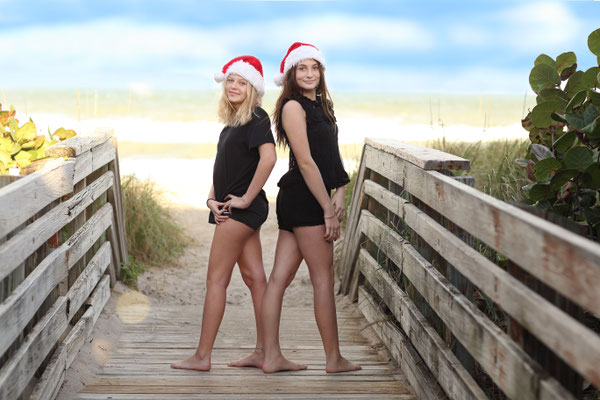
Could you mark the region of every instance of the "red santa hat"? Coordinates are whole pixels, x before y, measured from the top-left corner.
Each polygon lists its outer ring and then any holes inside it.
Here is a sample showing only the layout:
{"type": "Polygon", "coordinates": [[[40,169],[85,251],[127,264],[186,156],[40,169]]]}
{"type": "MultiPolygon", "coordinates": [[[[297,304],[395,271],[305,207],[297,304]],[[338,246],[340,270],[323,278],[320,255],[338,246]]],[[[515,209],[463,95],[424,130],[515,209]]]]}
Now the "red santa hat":
{"type": "Polygon", "coordinates": [[[252,85],[262,97],[264,93],[264,82],[262,64],[256,57],[250,56],[241,56],[233,59],[223,66],[222,70],[214,75],[215,82],[222,82],[232,73],[239,75],[252,84],[252,85]]]}
{"type": "Polygon", "coordinates": [[[282,86],[284,78],[287,72],[301,61],[307,59],[313,59],[317,61],[325,68],[325,61],[324,57],[320,51],[316,46],[309,44],[299,42],[295,42],[290,47],[286,55],[283,59],[280,66],[280,72],[275,77],[274,81],[277,86],[282,86]]]}

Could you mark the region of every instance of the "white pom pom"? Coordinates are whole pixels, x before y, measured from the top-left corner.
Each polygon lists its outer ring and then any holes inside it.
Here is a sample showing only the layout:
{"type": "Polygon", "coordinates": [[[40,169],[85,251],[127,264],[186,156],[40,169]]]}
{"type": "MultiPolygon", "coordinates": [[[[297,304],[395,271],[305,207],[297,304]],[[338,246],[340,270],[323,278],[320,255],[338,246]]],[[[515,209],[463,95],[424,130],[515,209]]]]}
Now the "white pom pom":
{"type": "Polygon", "coordinates": [[[221,72],[217,72],[216,74],[215,72],[214,78],[216,82],[222,82],[225,78],[225,74],[224,74],[221,72]]]}
{"type": "Polygon", "coordinates": [[[284,75],[280,73],[278,73],[274,78],[274,83],[278,86],[283,86],[284,75]]]}

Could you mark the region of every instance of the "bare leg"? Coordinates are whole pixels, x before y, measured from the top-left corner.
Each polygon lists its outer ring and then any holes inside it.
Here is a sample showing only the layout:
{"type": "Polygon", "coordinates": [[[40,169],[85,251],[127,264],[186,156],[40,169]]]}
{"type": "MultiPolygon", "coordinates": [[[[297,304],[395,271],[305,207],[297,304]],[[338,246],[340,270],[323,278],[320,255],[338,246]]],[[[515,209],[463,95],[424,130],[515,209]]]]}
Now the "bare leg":
{"type": "Polygon", "coordinates": [[[253,302],[257,336],[256,337],[256,348],[251,354],[237,361],[228,363],[229,366],[240,367],[252,367],[261,368],[264,360],[263,330],[262,327],[261,308],[262,300],[267,284],[262,258],[262,253],[260,241],[260,232],[258,229],[248,240],[238,261],[242,278],[250,290],[253,302]]]}
{"type": "Polygon", "coordinates": [[[323,343],[326,356],[326,372],[342,372],[360,369],[359,365],[352,363],[341,356],[339,342],[334,291],[333,244],[324,240],[324,225],[294,228],[294,234],[300,251],[307,263],[314,292],[314,307],[316,320],[323,343]]]}
{"type": "Polygon", "coordinates": [[[232,219],[228,220],[216,226],[210,252],[206,284],[207,288],[205,297],[200,340],[195,354],[185,360],[171,364],[172,368],[203,370],[209,370],[211,366],[211,354],[215,339],[225,310],[226,290],[231,278],[233,268],[247,241],[254,231],[246,225],[232,219]]]}
{"type": "Polygon", "coordinates": [[[306,365],[297,364],[285,359],[281,352],[279,340],[279,331],[282,303],[285,290],[292,281],[302,260],[302,257],[295,240],[294,236],[291,232],[280,230],[279,233],[273,269],[270,275],[268,285],[263,298],[262,307],[263,329],[265,356],[262,368],[265,373],[271,373],[288,370],[296,370],[307,369],[306,365]]]}

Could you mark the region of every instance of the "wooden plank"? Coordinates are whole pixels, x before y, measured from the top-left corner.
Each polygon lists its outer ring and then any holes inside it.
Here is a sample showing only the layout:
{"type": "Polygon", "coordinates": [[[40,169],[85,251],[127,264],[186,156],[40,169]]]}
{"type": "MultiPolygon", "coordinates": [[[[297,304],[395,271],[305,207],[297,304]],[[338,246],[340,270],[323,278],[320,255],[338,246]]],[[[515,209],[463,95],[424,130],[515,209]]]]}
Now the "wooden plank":
{"type": "Polygon", "coordinates": [[[462,241],[416,207],[400,197],[371,181],[365,181],[365,193],[384,206],[399,217],[437,252],[484,292],[510,315],[586,378],[600,388],[600,373],[597,367],[600,363],[600,336],[589,329],[535,292],[462,241]],[[578,337],[577,341],[565,342],[564,337],[578,337]]]}
{"type": "Polygon", "coordinates": [[[366,250],[362,249],[359,254],[357,266],[388,307],[397,320],[415,348],[439,384],[451,399],[479,399],[486,398],[485,394],[461,364],[435,330],[426,320],[411,300],[400,288],[384,269],[372,258],[366,250]]]}
{"type": "Polygon", "coordinates": [[[102,310],[104,306],[108,300],[110,296],[110,280],[109,276],[104,276],[90,297],[86,302],[86,304],[90,305],[93,310],[93,321],[92,325],[94,325],[99,317],[102,310]]]}
{"type": "Polygon", "coordinates": [[[67,352],[66,367],[70,367],[81,347],[90,337],[96,322],[110,296],[110,281],[109,277],[105,275],[103,279],[97,285],[89,300],[91,307],[88,308],[82,317],[64,340],[64,344],[67,352]]]}
{"type": "Polygon", "coordinates": [[[56,396],[65,378],[67,369],[66,362],[67,353],[64,345],[60,344],[55,350],[39,381],[38,382],[28,400],[53,400],[56,396]]]}
{"type": "Polygon", "coordinates": [[[93,166],[92,160],[93,158],[92,151],[88,149],[88,151],[79,155],[75,158],[76,166],[75,165],[74,182],[80,182],[94,171],[93,166]]]}
{"type": "Polygon", "coordinates": [[[524,269],[588,310],[600,316],[600,245],[567,230],[453,180],[452,178],[434,171],[425,171],[391,154],[379,151],[367,146],[365,151],[367,166],[395,182],[402,182],[402,186],[413,195],[502,254],[517,263],[524,269]]]}
{"type": "Polygon", "coordinates": [[[76,163],[74,181],[78,182],[100,168],[108,163],[115,158],[115,152],[111,140],[107,140],[106,142],[79,155],[75,159],[76,163]]]}
{"type": "Polygon", "coordinates": [[[38,310],[48,295],[56,286],[66,274],[66,247],[62,246],[48,255],[38,266],[16,289],[0,306],[0,325],[2,328],[2,335],[0,335],[0,354],[3,354],[20,334],[38,310]]]}
{"type": "Polygon", "coordinates": [[[364,234],[372,240],[402,271],[457,338],[507,396],[512,398],[517,397],[523,399],[537,399],[538,393],[543,393],[549,399],[569,399],[574,398],[563,388],[559,386],[553,378],[539,374],[541,367],[501,330],[495,325],[455,288],[426,260],[407,242],[367,211],[362,210],[361,225],[364,234]]]}
{"type": "Polygon", "coordinates": [[[100,248],[77,279],[67,294],[69,301],[69,305],[67,315],[69,321],[89,296],[92,291],[103,275],[111,260],[111,246],[109,242],[105,242],[100,248]]]}
{"type": "Polygon", "coordinates": [[[121,262],[119,248],[119,242],[116,231],[114,216],[114,206],[113,209],[113,215],[111,215],[111,224],[107,231],[107,239],[111,246],[112,260],[110,263],[109,271],[111,280],[111,287],[115,287],[117,277],[116,274],[117,266],[121,265],[121,262]]]}
{"type": "Polygon", "coordinates": [[[342,294],[348,294],[351,279],[354,273],[354,267],[357,254],[357,250],[360,239],[360,232],[358,228],[358,224],[360,216],[360,211],[365,205],[363,183],[367,173],[364,152],[364,146],[363,151],[355,185],[353,190],[352,199],[346,224],[344,231],[344,244],[342,250],[342,254],[336,268],[341,281],[339,291],[342,294]]]}
{"type": "Polygon", "coordinates": [[[470,161],[468,160],[442,151],[392,139],[370,138],[365,138],[365,144],[375,149],[392,154],[424,170],[470,170],[470,161]]]}
{"type": "Polygon", "coordinates": [[[372,297],[362,286],[359,290],[359,299],[358,304],[365,317],[390,352],[395,361],[400,365],[411,386],[415,391],[417,399],[424,399],[431,400],[448,398],[420,357],[404,333],[389,321],[387,317],[381,310],[372,297]]]}
{"type": "Polygon", "coordinates": [[[43,260],[40,264],[13,293],[7,300],[0,305],[0,326],[6,326],[4,334],[0,336],[0,354],[3,354],[36,312],[48,294],[60,281],[66,277],[66,271],[72,267],[85,253],[101,235],[111,223],[112,208],[108,202],[80,229],[64,244],[43,260]]]}
{"type": "Polygon", "coordinates": [[[93,172],[99,168],[104,166],[110,162],[115,158],[115,147],[112,138],[105,142],[91,149],[92,153],[92,158],[93,172]]]}
{"type": "Polygon", "coordinates": [[[51,157],[75,157],[82,154],[91,149],[106,142],[108,140],[113,136],[114,132],[113,128],[96,128],[92,134],[88,135],[78,135],[51,146],[46,150],[45,155],[51,157]]]}
{"type": "Polygon", "coordinates": [[[112,207],[110,203],[106,203],[76,232],[73,234],[65,244],[70,249],[67,255],[68,269],[72,268],[75,264],[87,251],[106,230],[112,224],[112,207]]]}
{"type": "MultiPolygon", "coordinates": [[[[115,400],[234,400],[238,399],[243,400],[307,400],[307,394],[270,394],[266,393],[254,394],[239,394],[229,393],[225,394],[205,393],[195,393],[177,394],[173,393],[165,394],[160,394],[144,393],[143,395],[135,394],[108,394],[80,393],[74,398],[77,400],[106,400],[110,399],[115,400]]],[[[311,399],[318,399],[369,400],[415,400],[414,395],[410,394],[335,394],[331,393],[324,396],[320,396],[316,394],[309,395],[311,399]]]]}
{"type": "Polygon", "coordinates": [[[40,218],[28,225],[5,243],[0,246],[0,260],[2,260],[0,267],[0,280],[7,276],[14,268],[22,262],[64,226],[71,221],[111,186],[113,180],[113,176],[112,172],[108,172],[82,191],[76,194],[68,200],[58,205],[40,218]]]}
{"type": "Polygon", "coordinates": [[[52,349],[67,326],[66,313],[66,298],[61,296],[49,310],[45,316],[41,319],[27,336],[16,354],[4,365],[0,371],[0,398],[5,399],[15,399],[19,397],[35,373],[37,369],[52,349]]]}
{"type": "Polygon", "coordinates": [[[368,385],[364,382],[345,382],[339,385],[334,385],[329,381],[311,381],[309,385],[302,381],[296,382],[287,377],[280,378],[272,376],[255,376],[256,383],[251,386],[242,386],[230,378],[219,379],[212,376],[210,380],[201,380],[195,379],[196,384],[188,386],[168,386],[153,384],[153,382],[143,382],[139,384],[123,384],[119,385],[105,384],[88,385],[82,392],[87,393],[115,393],[122,394],[129,393],[134,394],[157,393],[163,394],[180,393],[190,393],[207,392],[223,394],[242,391],[247,394],[272,393],[293,394],[302,393],[306,395],[319,394],[340,394],[344,393],[353,394],[367,391],[374,394],[394,394],[406,389],[401,382],[378,382],[368,385]]]}
{"type": "Polygon", "coordinates": [[[118,154],[118,150],[116,142],[116,138],[111,138],[115,151],[115,159],[109,163],[109,170],[113,172],[114,180],[112,188],[107,192],[108,196],[108,200],[113,206],[115,230],[118,246],[114,246],[118,249],[119,257],[114,258],[121,260],[114,266],[116,278],[120,279],[120,273],[121,263],[128,263],[128,253],[126,239],[125,224],[123,212],[120,176],[118,154]]]}
{"type": "Polygon", "coordinates": [[[5,236],[53,201],[68,193],[72,192],[73,186],[74,161],[59,159],[47,164],[45,168],[10,184],[0,189],[0,203],[4,206],[0,207],[0,238],[5,236]]]}

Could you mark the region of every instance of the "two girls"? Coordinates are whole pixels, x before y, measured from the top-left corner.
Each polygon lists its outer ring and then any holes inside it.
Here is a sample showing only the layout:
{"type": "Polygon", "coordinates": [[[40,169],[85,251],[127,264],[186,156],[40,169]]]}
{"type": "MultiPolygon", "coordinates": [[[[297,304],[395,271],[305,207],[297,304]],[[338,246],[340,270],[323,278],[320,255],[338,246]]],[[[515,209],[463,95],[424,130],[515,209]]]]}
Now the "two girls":
{"type": "Polygon", "coordinates": [[[210,198],[207,203],[212,212],[210,219],[217,224],[210,255],[201,337],[196,353],[184,361],[171,365],[175,368],[209,370],[210,354],[224,311],[225,293],[235,262],[240,266],[244,280],[251,290],[257,326],[257,346],[254,353],[230,366],[259,366],[267,373],[308,368],[284,359],[279,344],[279,326],[284,292],[293,279],[302,260],[306,261],[314,291],[315,316],[326,354],[326,372],[340,372],[361,369],[344,358],[340,354],[334,294],[333,243],[340,235],[340,222],[344,216],[344,186],[350,181],[343,167],[338,147],[337,130],[332,104],[324,77],[325,61],[320,51],[310,44],[294,43],[284,57],[276,83],[283,88],[277,101],[274,117],[278,143],[290,147],[289,171],[280,179],[276,207],[279,231],[274,264],[266,290],[258,234],[260,225],[265,221],[268,205],[262,188],[275,162],[273,139],[266,113],[255,104],[248,102],[248,92],[263,93],[262,68],[256,68],[261,79],[244,65],[231,69],[236,62],[246,62],[243,58],[233,60],[224,67],[219,79],[227,78],[221,102],[230,104],[229,114],[219,111],[226,125],[219,140],[210,198]],[[223,115],[241,115],[244,103],[254,111],[250,119],[226,119],[223,115]],[[243,83],[247,84],[243,92],[236,83],[243,83]],[[246,157],[254,162],[240,162],[246,157]]]}

